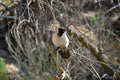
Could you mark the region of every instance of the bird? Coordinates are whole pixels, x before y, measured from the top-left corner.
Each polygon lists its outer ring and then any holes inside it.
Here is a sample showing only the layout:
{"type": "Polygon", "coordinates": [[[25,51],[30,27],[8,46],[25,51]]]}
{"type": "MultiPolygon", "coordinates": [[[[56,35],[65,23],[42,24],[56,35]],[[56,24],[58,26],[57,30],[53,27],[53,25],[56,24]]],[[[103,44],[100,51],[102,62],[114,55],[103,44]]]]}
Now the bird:
{"type": "Polygon", "coordinates": [[[69,42],[70,42],[66,33],[68,32],[63,28],[59,27],[61,28],[57,28],[59,29],[57,30],[53,33],[52,40],[53,44],[58,48],[68,48],[69,44],[69,42]]]}
{"type": "Polygon", "coordinates": [[[67,35],[67,31],[63,28],[62,27],[58,28],[53,34],[52,39],[53,44],[57,47],[55,51],[57,51],[57,52],[61,57],[63,59],[68,59],[70,56],[69,47],[69,43],[70,43],[69,39],[67,35]]]}

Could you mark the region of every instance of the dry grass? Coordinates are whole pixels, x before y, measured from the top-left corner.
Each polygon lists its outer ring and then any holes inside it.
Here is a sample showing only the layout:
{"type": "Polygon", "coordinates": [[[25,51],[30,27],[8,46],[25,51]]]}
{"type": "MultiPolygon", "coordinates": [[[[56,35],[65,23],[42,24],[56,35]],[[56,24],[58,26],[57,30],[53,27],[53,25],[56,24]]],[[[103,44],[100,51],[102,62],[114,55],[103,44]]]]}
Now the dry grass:
{"type": "MultiPolygon", "coordinates": [[[[62,67],[69,77],[70,80],[94,80],[98,79],[101,80],[104,73],[104,70],[98,62],[94,55],[92,55],[90,50],[80,43],[78,39],[79,36],[82,36],[86,42],[95,48],[98,53],[103,53],[107,48],[105,45],[110,43],[107,41],[113,40],[113,38],[111,39],[111,35],[114,36],[110,28],[112,24],[109,24],[110,20],[109,16],[105,16],[104,11],[105,10],[101,8],[102,4],[97,5],[93,2],[89,3],[95,5],[99,8],[97,9],[93,7],[94,9],[93,11],[90,6],[86,6],[87,2],[86,0],[70,0],[72,1],[63,0],[57,1],[59,0],[25,0],[25,2],[21,3],[19,7],[14,10],[14,14],[17,19],[18,20],[14,20],[12,27],[6,35],[6,39],[8,46],[9,50],[17,62],[18,66],[20,70],[19,72],[19,76],[21,80],[49,80],[49,79],[53,80],[55,79],[60,80],[56,78],[61,78],[61,73],[59,72],[59,68],[62,67]],[[51,32],[49,28],[51,26],[56,26],[56,24],[50,22],[57,20],[60,22],[60,26],[64,27],[68,29],[69,25],[73,25],[78,32],[70,30],[74,33],[73,34],[69,36],[69,38],[71,42],[71,57],[67,60],[59,60],[57,63],[53,58],[53,56],[50,56],[50,52],[48,48],[50,45],[51,49],[55,50],[55,48],[51,40],[51,32]],[[73,38],[74,34],[75,33],[79,33],[78,37],[73,38]],[[88,12],[91,10],[92,14],[88,12]],[[60,64],[57,67],[56,64],[60,64]],[[78,30],[78,27],[75,26],[80,26],[78,30]],[[84,32],[84,30],[86,31],[88,32],[84,32]]],[[[106,12],[111,11],[108,9],[106,9],[106,12]]],[[[112,75],[108,75],[112,77],[114,76],[112,75]]]]}

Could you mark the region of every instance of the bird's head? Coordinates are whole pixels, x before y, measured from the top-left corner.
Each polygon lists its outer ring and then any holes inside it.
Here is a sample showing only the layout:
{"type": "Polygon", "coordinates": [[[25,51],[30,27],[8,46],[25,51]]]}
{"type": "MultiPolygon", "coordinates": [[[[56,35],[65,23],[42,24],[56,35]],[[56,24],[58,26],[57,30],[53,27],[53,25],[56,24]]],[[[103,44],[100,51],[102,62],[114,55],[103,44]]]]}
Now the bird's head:
{"type": "Polygon", "coordinates": [[[58,28],[58,36],[62,36],[65,31],[66,33],[66,30],[62,28],[58,28]]]}

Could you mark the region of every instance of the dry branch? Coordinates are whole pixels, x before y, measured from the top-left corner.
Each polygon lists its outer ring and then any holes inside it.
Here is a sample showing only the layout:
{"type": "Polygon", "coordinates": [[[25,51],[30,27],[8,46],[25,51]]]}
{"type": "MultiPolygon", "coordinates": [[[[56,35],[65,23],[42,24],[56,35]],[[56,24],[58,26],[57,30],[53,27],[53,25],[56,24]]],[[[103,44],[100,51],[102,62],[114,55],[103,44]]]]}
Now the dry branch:
{"type": "MultiPolygon", "coordinates": [[[[59,72],[60,74],[61,72],[60,80],[62,78],[62,74],[66,71],[57,63],[56,59],[57,61],[57,58],[51,47],[49,45],[48,49],[52,57],[56,63],[56,67],[58,68],[59,72]]],[[[65,80],[69,80],[69,76],[67,74],[66,78],[67,77],[65,80]]],[[[57,80],[59,80],[58,78],[57,80]]]]}
{"type": "Polygon", "coordinates": [[[70,36],[73,35],[75,36],[72,38],[76,38],[77,37],[79,38],[77,38],[78,40],[82,45],[83,46],[88,49],[91,53],[98,61],[98,63],[100,63],[103,68],[111,75],[113,76],[115,72],[116,74],[115,76],[116,80],[120,80],[120,77],[118,76],[120,76],[118,72],[114,71],[116,70],[107,65],[107,63],[104,59],[104,57],[99,54],[93,46],[86,42],[85,41],[83,37],[79,36],[79,37],[78,36],[74,33],[72,33],[69,31],[68,33],[70,36]]]}

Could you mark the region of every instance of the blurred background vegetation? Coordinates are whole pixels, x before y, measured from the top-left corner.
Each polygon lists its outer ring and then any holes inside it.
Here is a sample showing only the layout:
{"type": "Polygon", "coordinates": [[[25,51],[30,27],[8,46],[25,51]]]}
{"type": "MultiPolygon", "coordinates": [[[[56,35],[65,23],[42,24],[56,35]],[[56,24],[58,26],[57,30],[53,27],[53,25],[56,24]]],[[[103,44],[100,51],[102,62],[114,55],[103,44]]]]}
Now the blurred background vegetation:
{"type": "Polygon", "coordinates": [[[12,80],[120,80],[120,0],[0,0],[0,58],[0,80],[7,80],[5,79],[12,80]],[[63,27],[67,30],[67,34],[70,40],[70,44],[69,49],[70,57],[66,59],[63,58],[69,55],[65,54],[60,54],[56,52],[56,48],[53,44],[51,39],[53,31],[59,27],[63,27]]]}

